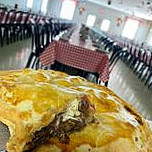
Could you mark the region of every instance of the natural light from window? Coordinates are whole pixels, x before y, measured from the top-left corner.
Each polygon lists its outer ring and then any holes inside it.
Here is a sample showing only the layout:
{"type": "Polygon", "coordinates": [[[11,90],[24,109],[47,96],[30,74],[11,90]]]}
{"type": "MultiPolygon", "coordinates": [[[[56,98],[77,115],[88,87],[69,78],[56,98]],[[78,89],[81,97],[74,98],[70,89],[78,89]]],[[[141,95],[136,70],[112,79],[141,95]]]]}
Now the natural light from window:
{"type": "Polygon", "coordinates": [[[149,41],[148,44],[148,45],[152,46],[152,36],[151,36],[149,41]]]}
{"type": "Polygon", "coordinates": [[[76,6],[76,1],[72,0],[63,0],[62,5],[61,12],[60,13],[60,17],[64,19],[71,20],[73,19],[74,14],[76,6]]]}
{"type": "Polygon", "coordinates": [[[48,0],[44,0],[42,1],[41,12],[46,13],[47,11],[47,6],[48,0]]]}
{"type": "Polygon", "coordinates": [[[101,26],[101,30],[107,32],[109,30],[110,24],[110,20],[104,19],[102,22],[101,26]]]}
{"type": "Polygon", "coordinates": [[[89,27],[93,27],[96,19],[96,16],[91,14],[90,13],[87,17],[86,25],[89,27]]]}
{"type": "Polygon", "coordinates": [[[27,8],[32,8],[33,6],[33,1],[35,0],[27,0],[27,8]]]}
{"type": "Polygon", "coordinates": [[[134,38],[139,26],[139,21],[138,20],[130,19],[128,18],[124,27],[122,34],[122,36],[132,40],[133,38],[134,40],[134,38]]]}

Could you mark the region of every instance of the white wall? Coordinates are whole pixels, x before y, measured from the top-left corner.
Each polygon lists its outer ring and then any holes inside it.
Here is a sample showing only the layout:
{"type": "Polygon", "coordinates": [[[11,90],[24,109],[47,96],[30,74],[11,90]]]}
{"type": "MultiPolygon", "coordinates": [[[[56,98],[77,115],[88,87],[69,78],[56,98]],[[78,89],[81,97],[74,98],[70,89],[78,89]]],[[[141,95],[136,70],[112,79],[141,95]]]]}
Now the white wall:
{"type": "MultiPolygon", "coordinates": [[[[121,36],[121,34],[125,24],[126,17],[131,15],[125,13],[114,10],[97,5],[90,2],[89,1],[86,5],[86,9],[87,11],[81,15],[79,15],[79,9],[77,9],[81,6],[78,6],[75,13],[74,18],[73,20],[78,23],[86,23],[87,15],[89,14],[93,14],[97,16],[97,17],[94,28],[97,28],[95,29],[100,30],[100,27],[103,19],[109,19],[111,22],[110,28],[108,32],[109,33],[113,35],[120,36],[121,36]],[[118,17],[120,17],[124,19],[124,22],[120,25],[122,26],[117,26],[116,23],[118,17]],[[103,13],[101,13],[101,10],[105,12],[103,13]]],[[[150,22],[145,20],[143,20],[141,25],[140,25],[135,37],[134,41],[137,42],[141,43],[141,42],[145,41],[148,35],[150,28],[150,22]]]]}
{"type": "Polygon", "coordinates": [[[18,4],[19,8],[24,9],[26,8],[26,0],[0,0],[0,3],[5,5],[8,6],[13,6],[13,8],[15,4],[18,4]]]}
{"type": "MultiPolygon", "coordinates": [[[[0,4],[1,3],[7,6],[12,6],[13,8],[15,4],[18,4],[19,9],[27,10],[25,9],[27,9],[26,6],[27,0],[0,0],[0,4]]],[[[32,12],[39,13],[39,12],[41,9],[42,0],[34,0],[33,5],[32,12]]]]}
{"type": "Polygon", "coordinates": [[[48,12],[47,14],[52,17],[59,17],[60,16],[60,12],[62,5],[62,0],[50,0],[48,3],[48,10],[47,8],[48,12]]]}
{"type": "Polygon", "coordinates": [[[42,0],[34,0],[33,5],[32,11],[38,13],[42,10],[41,9],[42,0]]]}
{"type": "MultiPolygon", "coordinates": [[[[76,10],[74,16],[73,21],[77,23],[86,23],[87,15],[90,13],[96,15],[97,17],[94,28],[96,28],[96,30],[100,30],[100,27],[103,19],[110,19],[111,21],[111,23],[109,31],[110,34],[118,36],[122,36],[121,35],[124,25],[125,21],[123,22],[121,26],[116,26],[116,21],[118,17],[123,17],[124,19],[125,20],[126,16],[129,16],[129,14],[125,14],[125,13],[114,10],[100,6],[96,4],[89,2],[87,2],[86,5],[86,12],[84,12],[81,16],[79,13],[79,8],[80,8],[82,4],[80,2],[76,8],[76,10]],[[104,13],[101,13],[101,10],[104,10],[104,13]]],[[[151,26],[150,28],[151,23],[149,21],[143,20],[137,32],[136,36],[134,40],[135,42],[139,42],[148,41],[149,37],[151,37],[152,35],[152,31],[150,35],[149,33],[151,26]]],[[[62,0],[49,0],[48,3],[47,7],[48,11],[47,15],[54,17],[60,17],[60,12],[62,4],[62,0]]],[[[26,9],[26,1],[28,0],[0,0],[0,3],[2,3],[6,5],[14,6],[16,3],[19,4],[19,8],[26,9]]],[[[42,0],[34,0],[32,11],[37,13],[40,11],[41,7],[42,0]]]]}
{"type": "MultiPolygon", "coordinates": [[[[86,23],[87,17],[88,14],[90,13],[96,15],[97,17],[94,28],[99,31],[100,31],[100,27],[103,19],[110,19],[111,21],[111,23],[109,31],[110,34],[118,36],[121,36],[122,31],[124,27],[125,21],[127,16],[131,16],[130,15],[125,13],[114,10],[100,6],[96,4],[89,2],[87,2],[86,5],[86,12],[84,12],[81,16],[79,13],[79,8],[81,7],[82,3],[79,3],[75,11],[75,12],[74,16],[73,21],[77,23],[86,23]],[[124,22],[119,26],[116,25],[116,21],[118,17],[120,17],[124,18],[124,22]],[[104,13],[101,13],[101,10],[104,10],[104,13]]],[[[134,41],[138,43],[138,42],[140,43],[146,40],[148,36],[150,28],[150,22],[145,20],[143,20],[142,23],[139,28],[136,34],[134,41]]],[[[60,17],[60,11],[62,3],[62,0],[51,0],[49,4],[48,10],[48,14],[51,16],[60,17]]]]}
{"type": "MultiPolygon", "coordinates": [[[[146,38],[146,43],[149,44],[150,40],[152,37],[152,22],[150,25],[150,29],[148,33],[147,40],[146,38]]],[[[152,44],[151,43],[151,45],[152,45],[152,44]]]]}

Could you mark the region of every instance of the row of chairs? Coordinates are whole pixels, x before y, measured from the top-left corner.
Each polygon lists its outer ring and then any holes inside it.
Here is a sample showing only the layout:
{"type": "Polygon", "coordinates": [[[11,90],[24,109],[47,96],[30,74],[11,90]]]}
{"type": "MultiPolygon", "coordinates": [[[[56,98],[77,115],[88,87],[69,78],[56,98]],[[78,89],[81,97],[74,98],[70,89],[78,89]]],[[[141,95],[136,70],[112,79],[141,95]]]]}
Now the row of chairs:
{"type": "Polygon", "coordinates": [[[7,8],[3,8],[5,7],[1,8],[0,9],[0,45],[3,46],[5,44],[7,44],[18,41],[18,40],[22,40],[23,38],[27,38],[31,36],[31,23],[34,23],[41,24],[45,18],[44,16],[35,14],[28,12],[12,10],[7,10],[7,8]]]}
{"type": "Polygon", "coordinates": [[[134,72],[144,85],[148,86],[149,90],[151,90],[152,92],[152,51],[147,50],[142,47],[143,46],[135,45],[130,43],[126,43],[119,45],[119,43],[118,43],[112,39],[104,35],[101,36],[97,38],[99,39],[95,39],[97,40],[99,44],[101,44],[104,49],[110,52],[111,52],[110,63],[110,67],[111,67],[110,71],[112,71],[112,70],[119,59],[123,60],[130,69],[134,72]]]}
{"type": "Polygon", "coordinates": [[[50,43],[54,40],[57,35],[60,35],[60,33],[75,25],[75,24],[69,21],[62,19],[53,18],[35,14],[28,12],[12,10],[9,10],[8,12],[7,8],[2,7],[4,8],[0,8],[0,45],[2,46],[5,44],[7,44],[21,40],[24,38],[27,38],[32,37],[32,43],[31,54],[29,58],[27,63],[26,68],[36,68],[34,69],[42,68],[39,64],[39,57],[40,55],[50,43]]]}
{"type": "Polygon", "coordinates": [[[41,63],[39,61],[39,57],[40,55],[51,42],[58,36],[69,28],[70,28],[76,25],[75,24],[70,22],[70,21],[58,19],[52,18],[47,18],[40,24],[32,24],[32,52],[29,58],[27,63],[26,68],[40,69],[43,68],[50,69],[50,67],[42,67],[41,63]]]}

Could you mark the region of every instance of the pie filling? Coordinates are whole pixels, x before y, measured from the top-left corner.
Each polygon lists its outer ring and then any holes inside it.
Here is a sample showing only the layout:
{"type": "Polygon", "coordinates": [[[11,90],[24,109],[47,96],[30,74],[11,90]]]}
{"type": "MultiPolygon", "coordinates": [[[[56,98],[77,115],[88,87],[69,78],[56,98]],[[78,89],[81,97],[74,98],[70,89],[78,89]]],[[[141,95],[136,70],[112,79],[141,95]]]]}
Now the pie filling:
{"type": "Polygon", "coordinates": [[[33,150],[39,146],[40,145],[47,142],[48,141],[52,138],[56,138],[60,141],[59,142],[66,144],[69,144],[70,140],[70,139],[69,135],[73,133],[84,129],[88,124],[93,123],[98,123],[97,119],[94,117],[95,109],[94,105],[91,104],[87,98],[85,96],[81,98],[80,101],[75,100],[75,101],[71,103],[72,104],[68,107],[67,111],[62,112],[57,114],[54,119],[48,126],[44,127],[39,131],[36,131],[33,136],[32,140],[26,144],[26,152],[29,152],[33,150]]]}

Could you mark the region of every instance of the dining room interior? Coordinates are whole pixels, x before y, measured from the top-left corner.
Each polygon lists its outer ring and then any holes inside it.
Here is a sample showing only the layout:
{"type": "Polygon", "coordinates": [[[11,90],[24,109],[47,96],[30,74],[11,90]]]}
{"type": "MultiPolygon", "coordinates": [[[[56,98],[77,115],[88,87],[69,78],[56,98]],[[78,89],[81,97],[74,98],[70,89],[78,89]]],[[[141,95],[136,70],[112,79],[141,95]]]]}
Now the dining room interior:
{"type": "Polygon", "coordinates": [[[79,76],[94,84],[103,86],[111,90],[121,98],[132,106],[148,121],[152,121],[152,0],[69,0],[0,0],[0,71],[10,71],[26,69],[42,70],[51,70],[60,71],[72,76],[79,76]]]}

